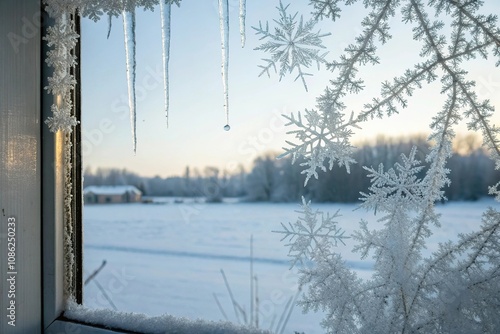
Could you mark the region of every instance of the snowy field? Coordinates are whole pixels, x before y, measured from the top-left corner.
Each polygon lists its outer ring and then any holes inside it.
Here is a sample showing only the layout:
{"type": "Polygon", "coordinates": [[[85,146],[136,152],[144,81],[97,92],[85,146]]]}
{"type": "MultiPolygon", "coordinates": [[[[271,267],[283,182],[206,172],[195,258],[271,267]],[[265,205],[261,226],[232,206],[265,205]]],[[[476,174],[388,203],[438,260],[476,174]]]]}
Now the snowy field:
{"type": "MultiPolygon", "coordinates": [[[[223,320],[224,316],[217,305],[214,295],[218,298],[229,320],[237,321],[220,269],[224,270],[235,298],[246,310],[250,310],[250,235],[254,237],[254,275],[258,275],[259,324],[261,328],[276,328],[288,301],[297,291],[296,274],[289,270],[286,248],[279,235],[270,231],[280,230],[280,223],[294,222],[297,218],[298,204],[242,203],[207,204],[203,203],[173,203],[173,199],[155,199],[164,202],[159,204],[132,204],[86,205],[84,209],[84,264],[85,278],[106,260],[108,265],[84,288],[84,304],[89,307],[104,308],[116,308],[121,311],[145,313],[151,315],[169,314],[191,318],[202,318],[212,320],[223,320]],[[102,289],[111,301],[107,301],[102,289]]],[[[500,205],[491,199],[484,199],[476,202],[453,202],[438,206],[438,211],[443,214],[443,225],[429,240],[429,252],[436,248],[439,242],[454,239],[457,233],[473,231],[479,224],[481,213],[489,206],[496,207],[500,205]]],[[[339,225],[349,234],[356,229],[361,218],[368,220],[374,229],[377,218],[363,210],[353,211],[357,205],[335,204],[313,204],[313,209],[333,213],[340,209],[339,225]]],[[[284,333],[303,332],[309,334],[322,333],[320,326],[321,314],[304,314],[296,306],[284,333]]],[[[337,247],[351,267],[364,277],[370,276],[371,260],[360,261],[357,254],[351,254],[352,243],[347,239],[347,245],[337,247]]]]}

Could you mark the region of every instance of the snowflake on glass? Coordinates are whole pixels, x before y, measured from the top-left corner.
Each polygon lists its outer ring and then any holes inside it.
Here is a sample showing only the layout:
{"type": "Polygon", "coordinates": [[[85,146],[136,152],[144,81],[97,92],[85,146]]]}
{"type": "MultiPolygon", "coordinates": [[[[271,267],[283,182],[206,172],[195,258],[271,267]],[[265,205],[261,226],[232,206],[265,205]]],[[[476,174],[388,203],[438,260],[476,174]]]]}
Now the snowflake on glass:
{"type": "Polygon", "coordinates": [[[276,64],[280,63],[279,68],[280,82],[287,72],[292,73],[295,68],[299,72],[295,80],[300,78],[307,92],[307,85],[304,77],[312,74],[304,72],[304,68],[309,68],[315,61],[319,69],[320,63],[325,63],[326,52],[320,54],[321,49],[325,49],[321,39],[326,36],[330,35],[330,33],[312,32],[318,20],[311,19],[305,22],[301,14],[300,20],[296,20],[298,13],[291,15],[286,12],[289,6],[284,6],[281,1],[278,9],[280,16],[279,20],[274,20],[278,26],[274,28],[274,33],[270,32],[268,22],[264,27],[261,21],[258,27],[251,27],[256,30],[256,34],[262,36],[260,40],[268,39],[270,40],[254,49],[270,53],[272,58],[263,58],[267,65],[258,65],[262,70],[259,75],[260,76],[265,73],[270,77],[269,71],[272,67],[276,71],[276,64]]]}
{"type": "Polygon", "coordinates": [[[306,109],[304,114],[305,124],[302,118],[302,114],[298,112],[297,117],[293,114],[283,116],[287,121],[286,126],[294,125],[299,129],[286,132],[292,135],[298,140],[298,144],[286,140],[290,147],[283,149],[286,151],[277,158],[282,158],[289,155],[292,156],[292,164],[300,158],[302,158],[306,161],[299,164],[306,168],[300,173],[307,174],[304,186],[313,175],[318,180],[318,170],[327,171],[327,167],[324,163],[328,163],[328,169],[331,170],[336,162],[340,166],[345,166],[348,173],[350,165],[356,163],[352,156],[354,148],[350,143],[350,138],[353,133],[353,128],[359,128],[353,115],[345,122],[344,115],[338,112],[327,114],[322,110],[318,111],[313,109],[309,110],[306,109]]]}
{"type": "Polygon", "coordinates": [[[332,215],[328,213],[325,214],[319,210],[313,211],[310,205],[310,200],[308,203],[302,196],[302,201],[301,210],[297,211],[300,215],[297,221],[293,224],[289,223],[288,226],[282,223],[283,230],[273,232],[285,235],[281,240],[288,239],[290,248],[289,255],[292,259],[292,267],[299,263],[304,264],[304,260],[314,259],[316,255],[323,256],[328,252],[331,245],[337,245],[338,242],[345,244],[343,240],[350,237],[344,235],[344,231],[337,226],[336,218],[340,217],[339,211],[332,215]]]}
{"type": "Polygon", "coordinates": [[[50,131],[55,132],[59,131],[59,130],[63,131],[67,133],[71,133],[73,127],[80,123],[71,113],[71,107],[64,107],[60,108],[56,105],[52,105],[51,108],[52,112],[52,116],[47,118],[45,122],[49,127],[50,131]]]}

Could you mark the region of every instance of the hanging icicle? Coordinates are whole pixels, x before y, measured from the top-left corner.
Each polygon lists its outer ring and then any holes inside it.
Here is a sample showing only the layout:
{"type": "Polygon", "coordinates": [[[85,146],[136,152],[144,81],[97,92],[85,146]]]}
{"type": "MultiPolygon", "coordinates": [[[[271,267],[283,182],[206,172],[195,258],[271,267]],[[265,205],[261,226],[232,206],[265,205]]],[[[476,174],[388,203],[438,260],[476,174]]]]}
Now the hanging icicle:
{"type": "Polygon", "coordinates": [[[162,54],[163,63],[164,79],[164,102],[165,112],[167,123],[167,128],[169,123],[169,68],[170,46],[170,31],[171,25],[170,21],[171,15],[171,4],[169,0],[160,0],[161,30],[162,28],[162,48],[163,56],[162,54]]]}
{"type": "Polygon", "coordinates": [[[245,45],[246,39],[246,28],[245,24],[246,18],[246,0],[240,0],[239,7],[239,21],[240,35],[241,45],[242,49],[245,45]]]}
{"type": "Polygon", "coordinates": [[[135,89],[136,71],[135,73],[136,65],[136,54],[135,31],[135,8],[131,12],[124,10],[123,13],[124,38],[125,42],[126,64],[127,81],[128,87],[129,105],[131,126],[132,132],[134,154],[136,151],[137,142],[136,127],[136,98],[135,89]]]}
{"type": "MultiPolygon", "coordinates": [[[[107,38],[111,34],[113,16],[118,16],[121,10],[123,21],[126,58],[126,66],[131,128],[134,152],[136,152],[137,141],[136,126],[136,71],[135,10],[136,6],[143,6],[152,9],[159,0],[124,0],[108,2],[104,1],[93,7],[81,6],[88,0],[80,0],[70,1],[61,8],[61,0],[44,0],[47,4],[48,14],[60,23],[62,14],[71,13],[79,9],[84,17],[89,17],[95,21],[107,17],[108,21],[107,38]]],[[[61,89],[69,92],[76,83],[71,73],[61,76],[65,73],[61,69],[68,72],[74,61],[70,52],[78,38],[77,34],[68,34],[66,38],[61,38],[61,29],[49,29],[46,38],[49,42],[49,46],[61,51],[48,51],[47,58],[48,64],[55,69],[53,77],[49,78],[48,90],[55,95],[61,95],[61,89]],[[60,61],[63,53],[67,59],[60,61]]],[[[228,74],[229,50],[229,0],[218,0],[220,24],[222,58],[221,72],[223,81],[224,101],[224,107],[226,119],[225,131],[230,130],[229,119],[228,74]]],[[[163,65],[164,75],[164,98],[167,127],[169,123],[169,68],[170,48],[171,8],[172,4],[180,5],[181,0],[161,0],[160,5],[162,28],[163,65]]],[[[64,130],[69,132],[79,122],[67,112],[72,106],[68,97],[69,102],[60,106],[52,105],[53,115],[45,121],[52,131],[64,130]]],[[[246,18],[246,0],[239,0],[239,20],[241,45],[244,46],[246,42],[245,22],[246,18]]]]}
{"type": "Polygon", "coordinates": [[[222,75],[224,95],[224,106],[226,118],[226,124],[223,129],[227,131],[230,130],[229,121],[228,86],[228,73],[229,51],[229,19],[228,0],[219,0],[219,9],[220,27],[221,39],[222,61],[221,69],[222,75]]]}

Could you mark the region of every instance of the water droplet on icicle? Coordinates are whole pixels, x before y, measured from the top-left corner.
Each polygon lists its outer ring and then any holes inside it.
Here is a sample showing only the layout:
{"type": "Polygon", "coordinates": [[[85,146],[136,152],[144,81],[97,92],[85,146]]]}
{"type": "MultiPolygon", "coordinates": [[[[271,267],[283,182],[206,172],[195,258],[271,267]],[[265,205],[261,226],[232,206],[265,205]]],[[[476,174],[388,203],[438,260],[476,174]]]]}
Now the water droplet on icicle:
{"type": "Polygon", "coordinates": [[[227,123],[224,127],[225,132],[226,131],[229,131],[230,129],[230,125],[228,124],[227,123]]]}
{"type": "Polygon", "coordinates": [[[135,31],[135,11],[129,12],[124,10],[122,16],[123,16],[124,36],[125,43],[126,63],[127,84],[128,88],[129,106],[130,118],[132,133],[134,154],[136,151],[137,142],[136,129],[136,92],[135,88],[136,74],[136,54],[135,31]]]}
{"type": "Polygon", "coordinates": [[[221,71],[223,84],[224,96],[224,106],[227,126],[229,126],[229,116],[228,93],[228,73],[229,51],[229,19],[228,0],[219,0],[219,15],[220,23],[221,45],[222,56],[221,67],[221,71]]]}
{"type": "Polygon", "coordinates": [[[169,121],[169,69],[168,65],[169,61],[170,45],[170,35],[171,25],[170,21],[171,17],[171,5],[170,1],[160,0],[161,27],[162,33],[162,50],[163,54],[162,57],[163,61],[164,79],[164,102],[165,112],[167,123],[167,128],[169,121]]]}

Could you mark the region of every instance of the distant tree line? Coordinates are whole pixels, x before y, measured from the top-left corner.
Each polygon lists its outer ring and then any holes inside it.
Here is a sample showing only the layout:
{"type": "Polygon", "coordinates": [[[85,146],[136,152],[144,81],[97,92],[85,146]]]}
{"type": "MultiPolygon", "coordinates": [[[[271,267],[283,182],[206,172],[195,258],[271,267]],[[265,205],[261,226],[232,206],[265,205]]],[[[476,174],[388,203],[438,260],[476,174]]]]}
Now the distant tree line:
{"type": "MultiPolygon", "coordinates": [[[[350,174],[346,174],[345,169],[334,166],[333,170],[324,172],[319,181],[312,178],[304,188],[305,175],[301,174],[300,160],[292,164],[289,158],[276,160],[277,154],[267,153],[255,159],[251,171],[246,171],[241,165],[237,173],[230,174],[215,167],[207,167],[200,171],[186,167],[184,175],[175,177],[143,177],[123,169],[86,169],[84,173],[84,185],[135,185],[147,196],[205,197],[209,202],[220,202],[223,197],[239,197],[248,201],[290,202],[299,200],[303,196],[316,202],[358,202],[360,191],[366,191],[370,184],[363,166],[376,167],[383,163],[385,170],[391,168],[400,158],[398,152],[409,152],[413,146],[417,146],[421,161],[425,166],[425,156],[428,149],[425,137],[415,137],[407,140],[378,138],[374,143],[363,143],[357,148],[354,157],[358,164],[351,165],[350,174]]],[[[495,184],[500,178],[500,171],[495,171],[493,164],[474,136],[463,137],[455,143],[453,156],[449,159],[447,167],[451,170],[449,177],[451,184],[445,190],[448,200],[475,200],[488,195],[488,186],[495,184]]]]}
{"type": "Polygon", "coordinates": [[[109,169],[97,168],[94,172],[88,167],[84,172],[84,187],[92,185],[134,185],[146,196],[164,196],[187,197],[204,197],[210,202],[221,202],[223,197],[243,197],[246,195],[245,188],[245,179],[246,175],[243,167],[239,167],[240,173],[230,175],[224,171],[221,172],[217,167],[205,167],[202,172],[196,168],[192,170],[190,167],[186,167],[184,174],[180,176],[169,177],[163,178],[159,176],[151,177],[143,177],[133,172],[123,169],[109,169]]]}

